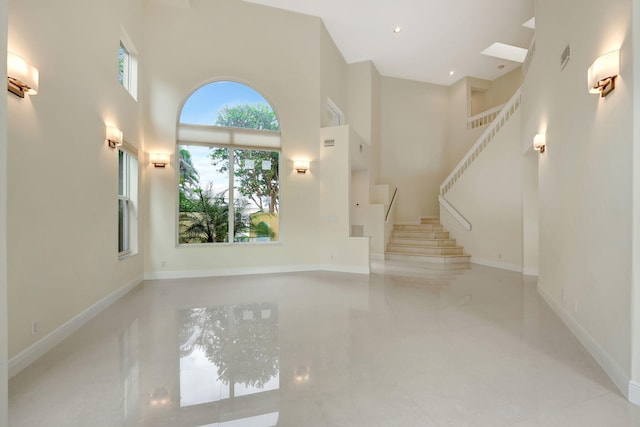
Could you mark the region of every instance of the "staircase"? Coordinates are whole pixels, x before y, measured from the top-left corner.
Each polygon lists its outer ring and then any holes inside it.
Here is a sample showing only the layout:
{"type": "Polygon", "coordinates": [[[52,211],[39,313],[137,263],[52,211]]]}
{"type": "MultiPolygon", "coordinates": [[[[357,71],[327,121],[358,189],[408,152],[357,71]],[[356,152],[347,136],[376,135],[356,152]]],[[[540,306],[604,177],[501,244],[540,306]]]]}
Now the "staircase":
{"type": "Polygon", "coordinates": [[[456,240],[449,237],[449,232],[443,230],[439,217],[423,217],[419,224],[394,224],[391,236],[385,254],[385,260],[424,262],[440,264],[454,264],[459,267],[469,266],[470,255],[463,253],[463,248],[456,245],[456,240]]]}

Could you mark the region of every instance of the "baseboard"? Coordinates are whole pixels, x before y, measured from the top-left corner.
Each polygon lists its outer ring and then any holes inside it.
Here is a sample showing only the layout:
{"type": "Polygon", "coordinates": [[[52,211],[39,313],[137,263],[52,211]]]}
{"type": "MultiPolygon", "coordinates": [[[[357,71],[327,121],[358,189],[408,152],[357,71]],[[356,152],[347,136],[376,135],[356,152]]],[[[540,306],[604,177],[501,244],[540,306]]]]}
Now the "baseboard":
{"type": "Polygon", "coordinates": [[[527,276],[535,276],[535,277],[539,276],[539,270],[536,268],[523,268],[522,273],[527,276]]]}
{"type": "Polygon", "coordinates": [[[385,256],[384,253],[378,254],[377,254],[374,253],[370,254],[370,261],[383,261],[385,260],[385,256]]]}
{"type": "Polygon", "coordinates": [[[630,381],[629,383],[628,398],[629,401],[634,404],[640,406],[640,383],[634,381],[630,381]]]}
{"type": "Polygon", "coordinates": [[[133,289],[142,282],[142,278],[140,277],[121,287],[82,312],[10,359],[8,365],[9,375],[10,379],[61,342],[93,318],[133,289]]]}
{"type": "MultiPolygon", "coordinates": [[[[538,292],[551,308],[562,320],[565,324],[599,364],[624,396],[630,398],[630,380],[618,364],[600,345],[576,320],[573,316],[542,287],[538,283],[537,290],[538,292]]],[[[637,391],[640,392],[640,387],[637,391]]]]}
{"type": "Polygon", "coordinates": [[[486,266],[515,272],[522,273],[522,267],[519,265],[481,259],[475,257],[471,257],[470,261],[471,263],[486,266]]]}
{"type": "Polygon", "coordinates": [[[217,269],[197,270],[180,270],[166,271],[146,272],[144,276],[145,280],[158,280],[175,279],[228,276],[266,274],[292,273],[314,271],[327,271],[348,273],[361,274],[370,274],[370,269],[368,265],[362,267],[358,266],[338,265],[331,264],[321,265],[311,265],[270,266],[217,269]]]}

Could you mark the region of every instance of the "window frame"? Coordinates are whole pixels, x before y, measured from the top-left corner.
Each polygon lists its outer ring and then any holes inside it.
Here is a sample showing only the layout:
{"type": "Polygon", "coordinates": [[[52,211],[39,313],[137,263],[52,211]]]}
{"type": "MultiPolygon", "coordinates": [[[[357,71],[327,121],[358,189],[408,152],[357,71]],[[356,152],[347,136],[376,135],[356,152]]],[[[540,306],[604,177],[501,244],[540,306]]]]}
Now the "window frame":
{"type": "Polygon", "coordinates": [[[131,39],[123,27],[121,30],[118,52],[118,80],[120,85],[130,94],[133,99],[137,101],[138,91],[138,53],[131,39]],[[123,72],[123,78],[120,82],[120,52],[124,52],[126,60],[126,63],[123,72]]]}
{"type": "MultiPolygon", "coordinates": [[[[280,244],[281,239],[280,234],[280,214],[279,210],[280,202],[280,192],[282,153],[280,147],[226,144],[211,142],[192,142],[178,141],[176,145],[176,158],[179,158],[181,148],[186,148],[190,146],[197,146],[211,148],[220,148],[228,150],[228,172],[229,176],[227,185],[228,197],[227,232],[226,241],[220,242],[211,242],[189,243],[180,241],[180,202],[178,197],[176,221],[176,238],[177,246],[182,247],[204,246],[259,245],[265,245],[280,244]],[[236,241],[235,228],[235,200],[239,198],[235,193],[235,150],[274,152],[278,152],[278,158],[277,168],[278,174],[278,236],[277,240],[261,241],[236,241]]],[[[176,190],[180,192],[180,168],[176,168],[176,190]]],[[[266,131],[249,129],[233,128],[234,130],[249,131],[255,131],[262,134],[266,131]]],[[[267,131],[271,133],[279,135],[279,132],[267,131]]],[[[215,168],[214,164],[210,167],[215,168]]]]}
{"type": "Polygon", "coordinates": [[[136,210],[138,191],[138,183],[139,165],[137,155],[131,150],[120,146],[118,149],[118,258],[122,259],[137,253],[137,229],[136,210]],[[121,213],[121,204],[123,207],[121,213]]]}

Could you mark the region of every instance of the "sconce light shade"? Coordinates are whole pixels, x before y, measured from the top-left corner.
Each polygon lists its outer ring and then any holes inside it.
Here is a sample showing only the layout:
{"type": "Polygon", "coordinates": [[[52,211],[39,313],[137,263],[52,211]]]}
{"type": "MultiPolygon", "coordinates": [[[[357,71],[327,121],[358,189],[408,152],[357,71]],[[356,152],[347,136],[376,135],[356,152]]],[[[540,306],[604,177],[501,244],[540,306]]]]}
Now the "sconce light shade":
{"type": "Polygon", "coordinates": [[[536,134],[533,139],[533,148],[541,153],[544,153],[546,148],[546,134],[544,133],[539,133],[541,134],[536,134]]]}
{"type": "Polygon", "coordinates": [[[123,132],[119,129],[115,127],[111,126],[106,126],[106,139],[110,148],[115,148],[118,146],[122,145],[123,137],[123,132]]]}
{"type": "Polygon", "coordinates": [[[294,168],[297,172],[301,174],[305,174],[308,171],[309,167],[309,161],[303,160],[294,160],[294,168]]]}
{"type": "Polygon", "coordinates": [[[170,161],[170,154],[164,153],[150,153],[149,156],[149,161],[157,168],[164,168],[170,161]]]}
{"type": "Polygon", "coordinates": [[[599,94],[603,97],[607,96],[615,87],[615,79],[620,73],[620,50],[616,50],[607,53],[597,58],[588,70],[588,84],[589,92],[593,94],[599,94]]]}
{"type": "Polygon", "coordinates": [[[19,56],[11,52],[8,52],[7,57],[8,90],[12,93],[24,99],[25,94],[33,95],[37,94],[38,90],[39,74],[38,69],[32,66],[19,56]]]}

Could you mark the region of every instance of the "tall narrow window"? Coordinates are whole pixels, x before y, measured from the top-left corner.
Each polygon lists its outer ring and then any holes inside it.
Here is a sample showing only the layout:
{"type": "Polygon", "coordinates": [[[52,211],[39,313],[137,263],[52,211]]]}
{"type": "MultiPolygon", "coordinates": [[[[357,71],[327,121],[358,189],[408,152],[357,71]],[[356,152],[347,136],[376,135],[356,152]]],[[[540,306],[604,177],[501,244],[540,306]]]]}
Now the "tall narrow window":
{"type": "Polygon", "coordinates": [[[208,243],[273,242],[279,240],[279,185],[280,133],[276,114],[264,98],[251,88],[235,82],[217,82],[202,87],[191,96],[184,105],[178,130],[178,151],[180,162],[178,190],[179,196],[178,243],[208,243]]]}
{"type": "Polygon", "coordinates": [[[328,122],[333,126],[339,126],[345,123],[345,119],[344,115],[342,112],[337,106],[331,99],[327,99],[327,112],[328,122]]]}
{"type": "Polygon", "coordinates": [[[119,67],[118,76],[119,83],[124,87],[133,98],[137,100],[138,74],[138,54],[131,40],[122,28],[119,46],[119,58],[118,63],[119,67]]]}
{"type": "Polygon", "coordinates": [[[131,62],[131,56],[128,50],[121,41],[120,43],[119,54],[119,81],[128,91],[130,86],[130,80],[131,72],[130,68],[131,62]]]}
{"type": "Polygon", "coordinates": [[[135,238],[137,229],[136,213],[138,174],[138,166],[137,159],[127,151],[120,149],[118,153],[119,157],[118,178],[118,253],[120,257],[126,256],[136,252],[136,242],[135,238]]]}

